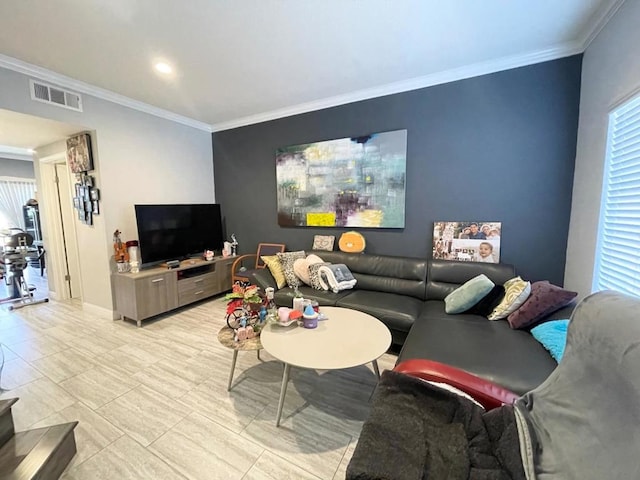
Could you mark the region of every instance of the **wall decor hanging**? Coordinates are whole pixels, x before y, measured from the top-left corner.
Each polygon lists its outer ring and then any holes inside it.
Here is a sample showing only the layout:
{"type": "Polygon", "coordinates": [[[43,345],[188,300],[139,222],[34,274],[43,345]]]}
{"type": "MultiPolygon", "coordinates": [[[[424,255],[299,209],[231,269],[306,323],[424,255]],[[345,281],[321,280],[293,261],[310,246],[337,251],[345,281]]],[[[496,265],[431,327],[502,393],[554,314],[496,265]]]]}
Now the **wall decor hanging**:
{"type": "Polygon", "coordinates": [[[93,160],[90,135],[87,133],[82,133],[68,138],[66,142],[67,146],[66,156],[70,171],[76,174],[93,170],[93,160]]]}
{"type": "Polygon", "coordinates": [[[78,181],[75,185],[75,196],[73,202],[74,207],[77,211],[79,221],[84,224],[93,225],[93,216],[100,213],[99,205],[100,195],[100,191],[95,186],[95,178],[84,173],[81,173],[76,175],[78,181]]]}
{"type": "Polygon", "coordinates": [[[434,222],[433,237],[433,258],[457,261],[467,261],[491,263],[500,263],[501,222],[489,221],[445,222],[434,222]]]}
{"type": "Polygon", "coordinates": [[[278,222],[281,226],[336,227],[404,228],[407,130],[398,130],[355,137],[325,141],[279,148],[276,152],[276,166],[278,222]]]}

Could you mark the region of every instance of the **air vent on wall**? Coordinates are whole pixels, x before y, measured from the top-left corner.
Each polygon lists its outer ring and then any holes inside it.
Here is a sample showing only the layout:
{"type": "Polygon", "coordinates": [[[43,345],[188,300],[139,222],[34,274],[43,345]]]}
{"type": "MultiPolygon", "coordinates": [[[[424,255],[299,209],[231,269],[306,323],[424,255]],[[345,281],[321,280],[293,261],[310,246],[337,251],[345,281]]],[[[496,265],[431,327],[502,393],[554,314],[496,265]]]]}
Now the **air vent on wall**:
{"type": "Polygon", "coordinates": [[[30,87],[32,100],[59,106],[81,112],[83,111],[82,106],[82,99],[79,94],[57,87],[40,82],[41,81],[30,80],[30,87]]]}

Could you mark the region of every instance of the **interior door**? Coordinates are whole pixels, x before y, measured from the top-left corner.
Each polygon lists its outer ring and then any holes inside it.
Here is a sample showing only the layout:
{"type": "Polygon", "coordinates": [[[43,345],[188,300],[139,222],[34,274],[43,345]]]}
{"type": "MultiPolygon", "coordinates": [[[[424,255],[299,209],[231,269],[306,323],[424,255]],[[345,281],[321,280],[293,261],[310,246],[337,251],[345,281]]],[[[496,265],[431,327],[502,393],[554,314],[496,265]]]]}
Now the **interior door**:
{"type": "Polygon", "coordinates": [[[73,199],[72,193],[75,189],[69,169],[66,163],[55,163],[55,171],[57,178],[58,199],[59,203],[58,207],[62,228],[64,248],[64,252],[66,263],[66,273],[68,298],[81,298],[81,291],[80,272],[77,243],[74,218],[73,199]]]}

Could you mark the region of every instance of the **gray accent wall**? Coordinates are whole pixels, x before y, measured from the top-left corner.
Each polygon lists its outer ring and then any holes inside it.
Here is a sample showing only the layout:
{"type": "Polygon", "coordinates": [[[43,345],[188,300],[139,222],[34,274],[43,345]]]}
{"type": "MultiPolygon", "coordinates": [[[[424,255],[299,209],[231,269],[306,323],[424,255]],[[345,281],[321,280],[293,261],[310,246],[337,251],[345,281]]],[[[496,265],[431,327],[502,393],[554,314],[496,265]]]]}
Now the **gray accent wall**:
{"type": "Polygon", "coordinates": [[[0,176],[25,178],[34,179],[35,177],[34,166],[33,161],[27,161],[11,159],[8,159],[0,157],[0,176]]]}
{"type": "Polygon", "coordinates": [[[358,229],[367,239],[367,253],[395,255],[430,258],[433,221],[477,220],[502,221],[501,262],[514,264],[519,274],[529,280],[546,280],[562,285],[563,281],[570,213],[578,121],[582,55],[566,58],[417,90],[373,99],[229,130],[212,133],[216,202],[221,204],[227,234],[236,233],[242,253],[254,252],[259,241],[285,243],[288,250],[310,249],[315,234],[339,236],[348,229],[279,227],[277,221],[275,164],[275,152],[278,147],[400,129],[408,130],[405,228],[392,230],[358,229]]]}

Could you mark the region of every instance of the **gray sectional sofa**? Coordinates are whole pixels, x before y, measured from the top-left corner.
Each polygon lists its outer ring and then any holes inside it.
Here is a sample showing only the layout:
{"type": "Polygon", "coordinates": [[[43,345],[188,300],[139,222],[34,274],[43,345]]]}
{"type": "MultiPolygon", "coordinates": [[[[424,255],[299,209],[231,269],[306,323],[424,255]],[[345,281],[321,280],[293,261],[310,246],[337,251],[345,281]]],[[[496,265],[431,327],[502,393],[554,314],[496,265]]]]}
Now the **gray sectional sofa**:
{"type": "MultiPolygon", "coordinates": [[[[416,258],[320,251],[312,251],[326,262],[346,264],[358,282],[355,288],[336,293],[316,290],[303,285],[299,290],[305,298],[318,301],[320,305],[351,308],[370,314],[385,323],[392,333],[393,343],[401,347],[398,362],[418,358],[428,359],[451,365],[492,381],[518,394],[522,394],[538,386],[558,366],[550,355],[526,330],[513,330],[506,321],[490,321],[483,317],[469,314],[449,315],[444,312],[444,298],[452,291],[482,272],[498,285],[517,275],[512,265],[420,259],[416,258]]],[[[263,289],[269,286],[276,288],[275,299],[277,305],[291,307],[295,293],[292,288],[277,289],[276,283],[267,268],[256,273],[252,280],[263,289]]],[[[569,306],[555,313],[548,318],[568,318],[573,307],[569,306]]]]}

